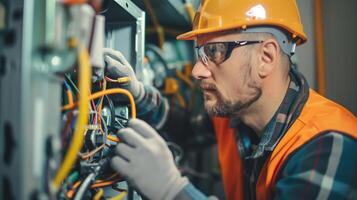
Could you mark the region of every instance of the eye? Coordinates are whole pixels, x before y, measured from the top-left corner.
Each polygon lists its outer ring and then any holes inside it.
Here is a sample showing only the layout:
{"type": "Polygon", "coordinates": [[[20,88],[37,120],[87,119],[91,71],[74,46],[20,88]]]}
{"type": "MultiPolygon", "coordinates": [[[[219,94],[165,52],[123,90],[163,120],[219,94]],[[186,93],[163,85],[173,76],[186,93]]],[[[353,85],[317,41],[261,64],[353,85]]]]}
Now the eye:
{"type": "Polygon", "coordinates": [[[227,52],[227,45],[224,43],[213,43],[211,44],[207,44],[204,49],[205,50],[205,54],[213,61],[217,63],[223,60],[224,60],[225,56],[227,52]]]}

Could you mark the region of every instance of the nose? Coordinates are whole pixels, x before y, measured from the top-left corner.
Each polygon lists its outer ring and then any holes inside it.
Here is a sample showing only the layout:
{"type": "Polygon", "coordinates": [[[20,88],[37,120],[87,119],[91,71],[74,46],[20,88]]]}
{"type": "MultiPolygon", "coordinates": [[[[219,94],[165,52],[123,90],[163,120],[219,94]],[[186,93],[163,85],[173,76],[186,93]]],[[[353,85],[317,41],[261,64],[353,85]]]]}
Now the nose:
{"type": "Polygon", "coordinates": [[[212,74],[210,70],[205,65],[202,61],[198,60],[194,66],[194,67],[192,71],[192,75],[195,79],[199,80],[207,78],[211,76],[212,74]]]}

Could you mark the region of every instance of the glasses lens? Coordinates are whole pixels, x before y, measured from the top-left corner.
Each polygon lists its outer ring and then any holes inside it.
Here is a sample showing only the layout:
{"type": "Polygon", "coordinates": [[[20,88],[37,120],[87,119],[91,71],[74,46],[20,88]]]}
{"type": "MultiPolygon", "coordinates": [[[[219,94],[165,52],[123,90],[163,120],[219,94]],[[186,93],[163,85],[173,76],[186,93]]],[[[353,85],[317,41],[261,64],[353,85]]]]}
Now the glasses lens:
{"type": "Polygon", "coordinates": [[[204,52],[204,47],[202,46],[200,47],[198,47],[197,50],[197,54],[200,60],[201,58],[202,62],[207,65],[208,63],[209,58],[207,56],[204,52]]]}
{"type": "Polygon", "coordinates": [[[234,48],[253,44],[262,43],[263,41],[258,40],[260,41],[241,41],[221,42],[209,43],[202,46],[198,47],[197,52],[200,59],[206,64],[208,64],[208,59],[216,64],[220,64],[222,63],[229,58],[234,48]]]}
{"type": "Polygon", "coordinates": [[[218,64],[224,61],[227,54],[228,48],[228,43],[211,43],[204,46],[204,51],[208,58],[213,62],[217,64],[218,64]]]}

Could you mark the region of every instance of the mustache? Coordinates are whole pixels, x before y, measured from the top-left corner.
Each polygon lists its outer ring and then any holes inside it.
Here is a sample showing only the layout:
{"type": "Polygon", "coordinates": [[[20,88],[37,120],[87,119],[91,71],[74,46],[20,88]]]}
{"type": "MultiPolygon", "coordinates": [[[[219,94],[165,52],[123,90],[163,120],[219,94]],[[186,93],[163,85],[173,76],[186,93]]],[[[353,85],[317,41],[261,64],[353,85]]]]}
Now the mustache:
{"type": "Polygon", "coordinates": [[[217,90],[217,89],[216,85],[215,85],[211,83],[201,81],[200,83],[199,81],[199,86],[201,89],[202,90],[217,90]]]}

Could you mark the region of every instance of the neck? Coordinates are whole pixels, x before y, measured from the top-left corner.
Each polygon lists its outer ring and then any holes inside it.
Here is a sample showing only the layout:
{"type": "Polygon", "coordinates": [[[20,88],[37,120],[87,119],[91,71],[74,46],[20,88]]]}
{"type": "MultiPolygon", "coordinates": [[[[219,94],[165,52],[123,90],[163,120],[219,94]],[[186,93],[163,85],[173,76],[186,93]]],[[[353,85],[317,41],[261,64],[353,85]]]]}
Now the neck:
{"type": "Polygon", "coordinates": [[[272,77],[272,78],[264,82],[269,83],[266,87],[262,88],[262,94],[260,98],[242,113],[240,117],[244,124],[253,129],[256,134],[261,137],[266,126],[272,118],[277,111],[283,100],[285,96],[290,83],[290,76],[288,76],[283,80],[272,77]],[[277,80],[279,81],[273,81],[277,80]]]}

